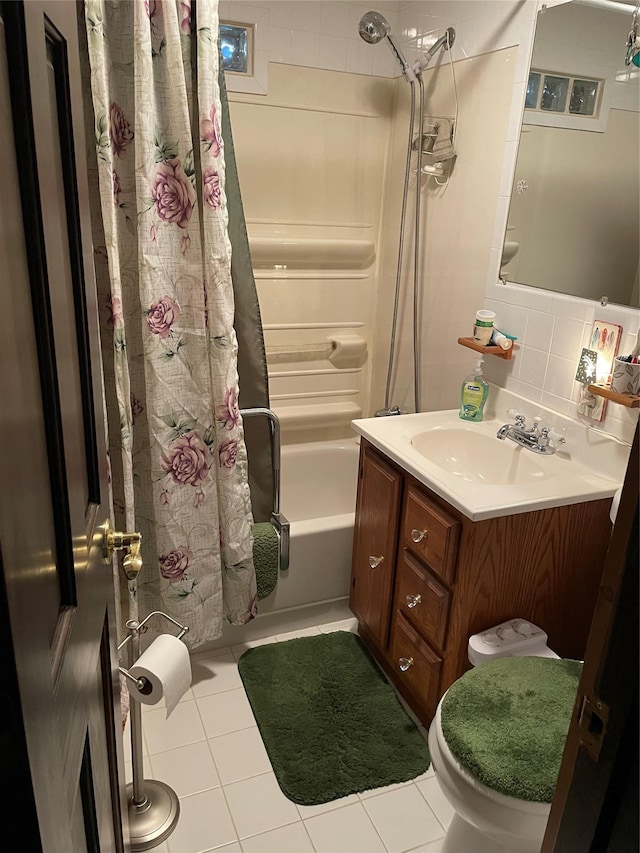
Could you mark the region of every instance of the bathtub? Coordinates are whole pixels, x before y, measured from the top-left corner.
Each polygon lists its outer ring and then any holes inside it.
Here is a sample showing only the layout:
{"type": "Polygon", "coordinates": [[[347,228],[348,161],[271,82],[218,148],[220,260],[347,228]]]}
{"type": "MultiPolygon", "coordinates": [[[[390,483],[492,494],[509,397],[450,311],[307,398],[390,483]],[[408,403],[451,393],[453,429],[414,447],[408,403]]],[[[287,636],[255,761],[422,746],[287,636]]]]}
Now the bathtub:
{"type": "Polygon", "coordinates": [[[258,604],[260,614],[348,597],[352,552],[359,448],[356,439],[283,446],[281,460],[281,510],[290,523],[290,563],[288,571],[280,572],[276,588],[272,594],[258,604]]]}

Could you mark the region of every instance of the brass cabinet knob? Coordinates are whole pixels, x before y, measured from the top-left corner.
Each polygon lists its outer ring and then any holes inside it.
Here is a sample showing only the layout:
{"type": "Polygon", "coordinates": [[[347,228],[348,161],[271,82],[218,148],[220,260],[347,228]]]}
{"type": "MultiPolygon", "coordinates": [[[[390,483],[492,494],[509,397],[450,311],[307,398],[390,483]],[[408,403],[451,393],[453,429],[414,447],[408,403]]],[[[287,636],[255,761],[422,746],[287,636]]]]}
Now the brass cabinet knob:
{"type": "Polygon", "coordinates": [[[407,607],[411,609],[415,608],[421,601],[421,594],[407,594],[406,599],[407,607]]]}
{"type": "Polygon", "coordinates": [[[374,569],[384,561],[384,556],[378,556],[378,557],[371,555],[369,558],[369,565],[371,569],[374,569]]]}
{"type": "Polygon", "coordinates": [[[427,530],[420,530],[415,528],[411,530],[411,538],[414,543],[418,543],[426,539],[428,534],[427,530]]]}
{"type": "Polygon", "coordinates": [[[103,526],[103,557],[106,562],[110,561],[115,550],[126,550],[127,552],[123,560],[123,571],[128,579],[135,579],[142,568],[143,562],[140,553],[142,534],[138,532],[128,533],[113,530],[110,522],[107,518],[103,526]]]}
{"type": "Polygon", "coordinates": [[[399,667],[402,672],[406,672],[414,663],[413,657],[405,658],[407,657],[400,657],[399,660],[399,667]]]}

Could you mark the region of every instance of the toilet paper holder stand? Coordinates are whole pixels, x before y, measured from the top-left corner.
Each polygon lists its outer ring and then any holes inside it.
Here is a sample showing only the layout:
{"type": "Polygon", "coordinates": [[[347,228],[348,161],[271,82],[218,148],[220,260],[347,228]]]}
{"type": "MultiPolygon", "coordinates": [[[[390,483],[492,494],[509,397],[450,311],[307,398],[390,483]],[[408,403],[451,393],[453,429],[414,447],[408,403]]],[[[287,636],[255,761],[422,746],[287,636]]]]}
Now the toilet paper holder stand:
{"type": "MultiPolygon", "coordinates": [[[[177,824],[180,812],[179,800],[175,792],[165,783],[155,780],[144,779],[142,740],[142,716],[140,702],[136,701],[133,690],[130,705],[132,769],[132,782],[127,787],[127,797],[131,851],[148,850],[158,845],[168,838],[177,824]]],[[[135,686],[135,690],[143,694],[151,689],[148,681],[144,677],[138,678],[129,671],[140,655],[140,634],[148,621],[155,616],[163,617],[181,630],[176,639],[181,639],[190,630],[162,611],[152,611],[140,622],[130,620],[126,622],[128,634],[118,646],[118,652],[128,644],[128,661],[129,669],[119,666],[120,673],[135,686]]]]}

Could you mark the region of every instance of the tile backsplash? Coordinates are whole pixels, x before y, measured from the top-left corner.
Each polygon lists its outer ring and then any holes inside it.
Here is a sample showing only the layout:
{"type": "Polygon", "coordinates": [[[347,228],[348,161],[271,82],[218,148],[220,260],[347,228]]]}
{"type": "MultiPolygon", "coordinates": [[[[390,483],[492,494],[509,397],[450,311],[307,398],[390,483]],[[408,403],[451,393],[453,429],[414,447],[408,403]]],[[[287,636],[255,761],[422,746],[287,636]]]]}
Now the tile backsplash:
{"type": "Polygon", "coordinates": [[[589,345],[593,320],[604,320],[622,325],[623,330],[618,354],[629,354],[636,344],[640,322],[640,313],[638,309],[615,305],[602,306],[592,301],[509,283],[498,283],[488,289],[484,307],[495,311],[497,327],[518,337],[513,357],[510,361],[490,357],[485,360],[485,374],[490,381],[562,414],[578,419],[627,443],[631,443],[638,418],[638,409],[630,409],[609,401],[603,422],[582,419],[576,411],[582,387],[574,378],[582,348],[589,345]]]}

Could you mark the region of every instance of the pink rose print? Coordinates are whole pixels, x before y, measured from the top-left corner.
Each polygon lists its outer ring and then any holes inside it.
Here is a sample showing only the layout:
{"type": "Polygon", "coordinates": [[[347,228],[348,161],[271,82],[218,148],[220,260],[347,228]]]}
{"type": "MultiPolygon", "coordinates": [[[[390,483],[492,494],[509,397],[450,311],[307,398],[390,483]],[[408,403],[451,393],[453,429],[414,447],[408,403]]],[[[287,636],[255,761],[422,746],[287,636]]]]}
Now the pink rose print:
{"type": "Polygon", "coordinates": [[[230,430],[238,425],[240,416],[238,406],[236,388],[231,388],[225,392],[224,404],[216,407],[216,419],[222,424],[226,430],[230,430]]]}
{"type": "Polygon", "coordinates": [[[112,102],[109,109],[109,134],[112,152],[119,157],[126,153],[126,147],[130,144],[134,137],[134,133],[121,108],[117,103],[112,102]]]}
{"type": "Polygon", "coordinates": [[[118,173],[114,170],[112,170],[112,187],[114,203],[119,205],[119,197],[121,190],[121,188],[118,173]]]}
{"type": "Polygon", "coordinates": [[[163,489],[160,495],[160,501],[161,505],[165,506],[169,505],[170,501],[170,495],[168,491],[169,490],[163,489]]]}
{"type": "Polygon", "coordinates": [[[180,485],[191,485],[198,488],[206,478],[208,473],[207,454],[207,449],[196,432],[189,432],[180,436],[173,442],[167,456],[163,455],[162,469],[171,474],[173,481],[180,485]]]}
{"type": "Polygon", "coordinates": [[[221,191],[219,174],[214,168],[208,167],[203,174],[203,193],[205,203],[215,210],[221,206],[221,191]]]}
{"type": "Polygon", "coordinates": [[[153,19],[160,16],[162,11],[162,5],[160,0],[145,0],[144,4],[147,15],[150,21],[153,21],[153,19]]]}
{"type": "Polygon", "coordinates": [[[191,0],[181,0],[180,7],[180,14],[181,18],[180,25],[181,30],[185,35],[190,35],[191,31],[191,0]]]}
{"type": "Polygon", "coordinates": [[[210,118],[201,120],[200,125],[200,130],[201,140],[204,144],[205,150],[209,151],[216,158],[220,153],[223,143],[219,120],[216,112],[215,105],[212,105],[210,109],[210,118]]]}
{"type": "Polygon", "coordinates": [[[181,163],[176,158],[158,164],[155,179],[151,191],[158,215],[165,222],[175,224],[181,228],[186,228],[191,217],[196,198],[191,182],[185,173],[181,163]]]}
{"type": "Polygon", "coordinates": [[[194,493],[193,504],[195,508],[198,508],[204,503],[206,495],[202,489],[200,489],[194,493]]]}
{"type": "Polygon", "coordinates": [[[190,248],[191,243],[191,239],[187,233],[181,238],[181,252],[184,256],[190,248]]]}
{"type": "Polygon", "coordinates": [[[220,467],[231,469],[236,463],[238,444],[237,440],[231,439],[226,439],[219,445],[219,461],[220,467]]]}
{"type": "Polygon", "coordinates": [[[109,295],[107,302],[107,306],[110,312],[110,315],[108,319],[108,324],[113,328],[118,328],[123,326],[123,321],[122,304],[120,298],[109,295]]]}
{"type": "Polygon", "coordinates": [[[171,330],[172,325],[177,319],[181,312],[179,304],[169,296],[167,294],[159,300],[151,305],[147,317],[147,324],[152,334],[158,335],[163,339],[167,338],[171,330]]]}
{"type": "Polygon", "coordinates": [[[132,393],[130,396],[130,400],[132,415],[133,422],[135,423],[135,419],[137,415],[141,414],[144,410],[144,406],[140,402],[132,393]]]}
{"type": "Polygon", "coordinates": [[[163,577],[173,583],[181,580],[188,568],[192,557],[192,552],[184,546],[179,547],[159,557],[160,568],[160,572],[163,577]]]}

